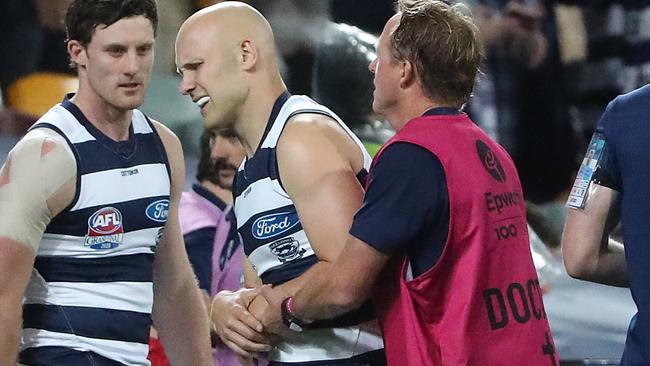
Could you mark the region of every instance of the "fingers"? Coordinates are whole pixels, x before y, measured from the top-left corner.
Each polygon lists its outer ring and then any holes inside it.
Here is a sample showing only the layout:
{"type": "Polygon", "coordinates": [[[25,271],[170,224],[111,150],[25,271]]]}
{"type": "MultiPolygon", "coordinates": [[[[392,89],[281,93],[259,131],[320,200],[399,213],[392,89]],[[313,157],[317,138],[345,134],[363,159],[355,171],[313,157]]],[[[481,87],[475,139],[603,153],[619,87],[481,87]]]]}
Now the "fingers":
{"type": "MultiPolygon", "coordinates": [[[[245,320],[240,317],[229,319],[225,324],[224,330],[236,333],[240,336],[255,342],[262,343],[268,343],[266,337],[262,333],[262,326],[260,322],[255,319],[255,323],[259,323],[259,328],[251,327],[249,323],[245,320]]],[[[255,318],[248,314],[248,317],[255,318]]]]}
{"type": "Polygon", "coordinates": [[[250,358],[256,352],[268,352],[271,348],[268,339],[262,333],[263,328],[262,323],[255,318],[250,312],[246,310],[245,305],[250,302],[249,298],[255,296],[259,293],[259,289],[247,289],[234,292],[221,292],[216,295],[212,302],[212,310],[211,315],[215,330],[222,342],[232,350],[239,355],[250,358]]]}
{"type": "Polygon", "coordinates": [[[274,289],[270,286],[262,286],[260,289],[261,294],[272,307],[278,306],[289,296],[278,289],[274,289]]]}
{"type": "Polygon", "coordinates": [[[266,343],[259,343],[251,340],[230,329],[226,329],[220,337],[223,344],[239,355],[247,357],[259,357],[255,354],[258,352],[269,352],[273,347],[266,343]]]}

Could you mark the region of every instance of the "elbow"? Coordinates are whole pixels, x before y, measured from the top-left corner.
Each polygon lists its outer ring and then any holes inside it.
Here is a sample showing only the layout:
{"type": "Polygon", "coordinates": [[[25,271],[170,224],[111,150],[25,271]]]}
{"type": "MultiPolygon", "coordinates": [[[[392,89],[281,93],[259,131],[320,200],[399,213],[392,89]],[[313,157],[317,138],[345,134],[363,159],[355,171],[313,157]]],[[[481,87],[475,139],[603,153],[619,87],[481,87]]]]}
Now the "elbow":
{"type": "Polygon", "coordinates": [[[575,253],[564,253],[563,257],[565,268],[567,272],[570,277],[581,280],[589,280],[591,276],[591,262],[588,257],[576,255],[575,253]]]}
{"type": "Polygon", "coordinates": [[[365,301],[368,297],[363,295],[363,292],[356,290],[350,287],[345,287],[337,289],[333,292],[333,305],[341,312],[346,312],[351,311],[361,306],[365,301]]]}

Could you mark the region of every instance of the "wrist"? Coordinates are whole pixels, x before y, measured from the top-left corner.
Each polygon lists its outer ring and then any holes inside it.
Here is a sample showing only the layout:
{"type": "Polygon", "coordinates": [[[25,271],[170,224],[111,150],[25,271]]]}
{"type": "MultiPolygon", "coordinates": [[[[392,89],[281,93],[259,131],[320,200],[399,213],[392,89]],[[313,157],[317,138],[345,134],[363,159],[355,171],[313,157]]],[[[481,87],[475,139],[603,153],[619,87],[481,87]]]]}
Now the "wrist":
{"type": "Polygon", "coordinates": [[[281,303],[281,310],[283,323],[291,330],[297,332],[301,332],[305,329],[308,329],[311,321],[304,319],[302,319],[296,314],[294,306],[294,301],[293,297],[288,297],[281,303]]]}

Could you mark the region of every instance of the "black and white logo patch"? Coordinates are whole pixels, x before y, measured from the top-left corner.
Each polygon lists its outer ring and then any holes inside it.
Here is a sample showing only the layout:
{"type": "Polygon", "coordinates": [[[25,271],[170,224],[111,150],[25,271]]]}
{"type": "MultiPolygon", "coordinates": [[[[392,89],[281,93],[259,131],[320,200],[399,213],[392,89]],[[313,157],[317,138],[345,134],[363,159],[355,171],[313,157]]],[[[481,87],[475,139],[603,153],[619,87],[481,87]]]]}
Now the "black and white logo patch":
{"type": "Polygon", "coordinates": [[[278,257],[278,259],[281,263],[285,263],[293,260],[302,258],[306,250],[300,248],[299,242],[292,237],[287,237],[289,238],[284,238],[269,244],[269,248],[274,255],[278,257]]]}
{"type": "Polygon", "coordinates": [[[497,181],[502,183],[506,181],[506,175],[504,170],[501,164],[493,152],[486,143],[480,140],[476,140],[476,143],[475,143],[478,155],[484,167],[491,176],[497,181]]]}

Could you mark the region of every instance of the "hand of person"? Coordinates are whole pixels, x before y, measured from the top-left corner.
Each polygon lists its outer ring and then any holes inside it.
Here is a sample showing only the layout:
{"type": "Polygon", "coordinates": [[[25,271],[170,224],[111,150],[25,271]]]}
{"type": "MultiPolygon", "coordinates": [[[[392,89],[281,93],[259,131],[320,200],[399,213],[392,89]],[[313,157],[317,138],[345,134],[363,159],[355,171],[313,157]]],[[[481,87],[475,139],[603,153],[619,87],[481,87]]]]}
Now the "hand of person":
{"type": "Polygon", "coordinates": [[[261,289],[261,296],[265,301],[266,305],[263,314],[256,314],[262,323],[266,333],[271,333],[285,339],[290,338],[295,335],[292,331],[287,328],[282,319],[281,314],[281,304],[289,295],[285,293],[280,289],[269,286],[263,286],[261,289]]]}
{"type": "Polygon", "coordinates": [[[220,291],[212,300],[210,311],[210,316],[215,331],[225,345],[240,356],[247,358],[255,358],[257,352],[268,352],[271,348],[269,337],[262,334],[263,326],[247,309],[251,302],[260,292],[260,288],[254,289],[242,289],[235,292],[229,291],[220,291]]]}

